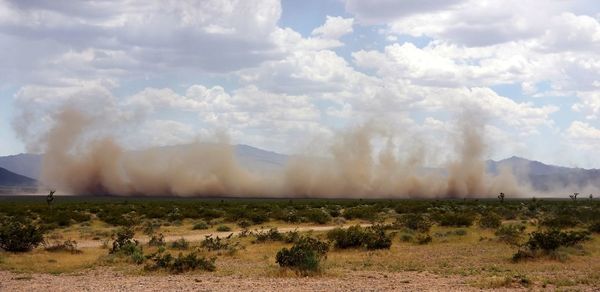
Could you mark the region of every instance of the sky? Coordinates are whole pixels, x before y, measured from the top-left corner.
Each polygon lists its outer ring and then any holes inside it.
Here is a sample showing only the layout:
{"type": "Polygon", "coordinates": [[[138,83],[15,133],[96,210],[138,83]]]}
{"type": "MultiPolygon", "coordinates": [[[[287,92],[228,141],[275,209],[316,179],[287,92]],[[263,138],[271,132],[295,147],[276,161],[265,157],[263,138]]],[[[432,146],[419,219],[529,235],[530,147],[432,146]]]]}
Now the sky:
{"type": "Polygon", "coordinates": [[[600,168],[600,159],[595,150],[600,148],[600,10],[597,1],[557,0],[503,1],[469,0],[380,0],[370,1],[348,0],[288,1],[262,0],[176,1],[74,1],[0,0],[0,155],[43,151],[42,138],[52,125],[54,115],[67,105],[103,118],[95,133],[114,135],[128,149],[186,143],[222,131],[227,133],[233,143],[241,143],[284,153],[295,153],[317,141],[332,139],[335,133],[365,123],[387,124],[398,141],[417,140],[432,150],[431,164],[443,159],[451,147],[447,138],[456,134],[455,120],[468,110],[484,117],[487,158],[500,159],[515,155],[548,163],[589,168],[600,168]]]}

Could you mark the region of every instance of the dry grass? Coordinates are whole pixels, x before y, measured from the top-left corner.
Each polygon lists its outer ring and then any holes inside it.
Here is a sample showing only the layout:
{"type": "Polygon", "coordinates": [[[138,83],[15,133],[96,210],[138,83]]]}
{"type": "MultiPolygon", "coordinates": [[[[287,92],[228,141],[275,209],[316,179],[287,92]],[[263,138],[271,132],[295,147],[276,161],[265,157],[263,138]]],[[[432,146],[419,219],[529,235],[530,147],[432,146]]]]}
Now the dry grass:
{"type": "Polygon", "coordinates": [[[106,251],[99,248],[83,249],[81,254],[73,254],[69,252],[49,252],[39,248],[29,253],[12,253],[2,252],[0,256],[2,259],[0,262],[0,268],[16,272],[31,273],[48,273],[55,274],[76,272],[96,265],[100,257],[106,254],[106,251]]]}
{"type": "MultiPolygon", "coordinates": [[[[346,250],[332,250],[323,264],[323,277],[338,277],[349,271],[383,271],[387,272],[426,271],[441,275],[459,275],[464,277],[470,285],[480,288],[541,287],[556,287],[575,288],[581,285],[600,286],[600,237],[596,235],[582,246],[585,253],[578,250],[567,250],[563,251],[568,257],[562,261],[548,258],[544,258],[516,263],[511,261],[515,248],[494,240],[493,231],[480,229],[476,227],[464,228],[467,234],[462,236],[451,233],[458,228],[446,228],[434,227],[431,232],[434,242],[422,246],[411,242],[402,242],[396,235],[390,250],[367,251],[354,249],[346,250]]],[[[111,266],[128,273],[137,274],[145,273],[141,267],[123,263],[106,261],[107,249],[97,248],[84,248],[82,254],[58,253],[51,253],[39,248],[32,252],[20,254],[0,253],[0,268],[20,272],[66,273],[74,272],[100,264],[111,266]]],[[[217,260],[217,270],[214,275],[253,277],[290,277],[294,275],[279,269],[275,262],[275,255],[282,247],[290,245],[279,242],[271,242],[256,244],[251,243],[252,238],[240,238],[243,250],[232,255],[220,255],[217,260]]],[[[214,232],[214,226],[211,230],[191,231],[194,221],[185,221],[179,226],[161,227],[159,232],[170,235],[179,235],[214,232]]],[[[82,226],[74,226],[60,231],[62,237],[80,240],[82,226]]],[[[110,226],[94,221],[89,227],[94,231],[105,232],[112,230],[110,226]]],[[[262,227],[290,227],[297,226],[277,222],[262,225],[262,227]]],[[[314,236],[324,238],[324,232],[313,232],[314,236]]],[[[192,247],[198,246],[199,241],[191,242],[192,247]]],[[[154,249],[144,246],[145,251],[150,252],[154,249]]]]}

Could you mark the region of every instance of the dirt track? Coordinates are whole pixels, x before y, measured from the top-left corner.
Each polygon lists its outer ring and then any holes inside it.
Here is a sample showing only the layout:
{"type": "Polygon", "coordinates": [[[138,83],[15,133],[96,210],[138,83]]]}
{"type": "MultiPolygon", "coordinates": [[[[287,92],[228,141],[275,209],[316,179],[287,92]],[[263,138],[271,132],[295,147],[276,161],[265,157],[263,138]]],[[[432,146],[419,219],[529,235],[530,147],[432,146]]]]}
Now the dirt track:
{"type": "Polygon", "coordinates": [[[29,275],[0,271],[0,291],[174,291],[321,291],[469,291],[477,291],[477,289],[467,286],[460,277],[443,277],[424,272],[409,272],[393,273],[371,272],[351,272],[340,277],[270,277],[252,278],[237,276],[216,276],[209,273],[202,273],[175,275],[127,276],[104,268],[84,272],[73,275],[65,275],[35,274],[29,275]]]}

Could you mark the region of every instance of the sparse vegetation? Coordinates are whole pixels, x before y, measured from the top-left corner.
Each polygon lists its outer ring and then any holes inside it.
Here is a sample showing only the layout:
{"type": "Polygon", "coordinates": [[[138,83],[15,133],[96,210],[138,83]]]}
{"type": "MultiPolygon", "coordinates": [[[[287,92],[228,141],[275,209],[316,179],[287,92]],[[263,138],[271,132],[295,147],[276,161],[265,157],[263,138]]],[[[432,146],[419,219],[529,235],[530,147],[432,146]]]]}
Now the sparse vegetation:
{"type": "Polygon", "coordinates": [[[231,228],[229,226],[225,225],[219,225],[216,229],[217,231],[222,232],[227,232],[231,231],[231,228]]]}
{"type": "Polygon", "coordinates": [[[500,226],[502,222],[502,218],[497,214],[492,212],[487,212],[489,213],[483,214],[479,220],[479,226],[482,228],[496,229],[496,228],[500,227],[500,226]]]}
{"type": "Polygon", "coordinates": [[[535,231],[529,234],[529,240],[522,246],[519,249],[513,256],[513,260],[516,261],[535,257],[540,254],[545,255],[551,254],[561,247],[569,247],[590,239],[588,231],[562,231],[555,229],[540,231],[535,231]]]}
{"type": "Polygon", "coordinates": [[[184,255],[181,252],[177,257],[173,257],[170,253],[161,250],[148,256],[148,259],[152,262],[145,266],[145,269],[150,271],[161,270],[166,270],[172,273],[181,273],[194,270],[215,271],[216,269],[215,262],[217,258],[207,258],[200,256],[194,252],[184,255]]]}
{"type": "Polygon", "coordinates": [[[382,225],[375,225],[370,227],[364,228],[358,225],[354,225],[346,229],[341,228],[337,228],[328,232],[327,235],[328,239],[333,242],[335,247],[340,249],[353,248],[380,249],[389,249],[391,245],[391,236],[386,233],[382,225]]]}
{"type": "Polygon", "coordinates": [[[284,248],[279,251],[276,256],[276,263],[278,263],[280,267],[292,269],[301,274],[305,275],[310,273],[317,272],[320,268],[320,261],[325,258],[329,248],[327,243],[311,237],[301,237],[290,249],[284,248]]]}
{"type": "Polygon", "coordinates": [[[44,240],[43,231],[30,220],[4,217],[4,218],[0,219],[0,248],[12,252],[27,252],[41,244],[44,240]]]}
{"type": "Polygon", "coordinates": [[[521,240],[523,236],[523,233],[526,227],[521,224],[504,224],[499,227],[495,232],[495,234],[499,241],[509,244],[518,245],[521,240]]]}
{"type": "Polygon", "coordinates": [[[278,277],[288,275],[288,270],[304,275],[326,271],[328,278],[354,271],[392,273],[410,271],[438,273],[451,276],[469,276],[467,284],[479,287],[529,287],[534,290],[546,285],[552,289],[566,285],[584,289],[597,284],[598,257],[600,250],[597,245],[600,213],[600,200],[540,199],[512,199],[501,202],[497,199],[423,200],[251,199],[230,199],[98,198],[94,197],[85,199],[61,197],[49,209],[43,198],[23,198],[13,202],[0,197],[0,218],[10,217],[12,221],[22,221],[26,219],[44,235],[46,244],[25,254],[0,251],[0,270],[59,273],[80,271],[97,265],[131,265],[133,273],[160,271],[173,273],[216,268],[215,261],[219,261],[219,275],[273,276],[273,265],[282,269],[278,277]],[[588,230],[591,241],[583,239],[574,244],[561,244],[554,250],[533,244],[528,233],[551,231],[567,233],[588,230]],[[318,260],[318,268],[314,269],[315,256],[302,257],[291,250],[307,236],[319,241],[334,249],[318,260]],[[209,232],[191,231],[206,229],[215,230],[218,226],[239,227],[240,233],[231,232],[205,237],[209,232]],[[172,238],[186,238],[187,248],[173,247],[172,238]],[[70,253],[69,240],[76,240],[82,253],[70,253]],[[536,258],[526,263],[510,263],[509,259],[518,251],[517,259],[536,258]],[[284,247],[288,250],[279,257],[281,262],[277,262],[277,253],[284,247]],[[380,222],[376,227],[355,225],[380,222]],[[149,239],[148,244],[141,245],[136,239],[149,239]],[[313,227],[324,222],[327,226],[313,227]],[[559,270],[566,273],[548,272],[559,270]]]}
{"type": "Polygon", "coordinates": [[[186,250],[188,249],[190,244],[189,243],[184,237],[181,238],[172,242],[170,246],[172,247],[170,248],[181,250],[186,250]]]}

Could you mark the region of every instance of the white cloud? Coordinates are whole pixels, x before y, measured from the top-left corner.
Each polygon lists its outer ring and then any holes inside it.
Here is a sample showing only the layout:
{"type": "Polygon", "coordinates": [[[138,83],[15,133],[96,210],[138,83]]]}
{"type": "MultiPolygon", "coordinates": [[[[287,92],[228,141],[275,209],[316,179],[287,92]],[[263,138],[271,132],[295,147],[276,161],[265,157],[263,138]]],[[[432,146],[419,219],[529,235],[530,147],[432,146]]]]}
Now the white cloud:
{"type": "Polygon", "coordinates": [[[600,116],[600,91],[594,92],[579,92],[580,101],[572,106],[572,110],[583,113],[586,119],[591,120],[597,120],[600,116]]]}
{"type": "Polygon", "coordinates": [[[51,5],[44,1],[14,1],[2,0],[0,7],[0,61],[16,62],[23,65],[10,68],[19,72],[23,83],[38,79],[52,79],[52,74],[82,78],[87,74],[101,74],[105,77],[115,73],[142,74],[157,74],[162,70],[171,70],[191,69],[202,72],[227,72],[254,65],[276,57],[281,53],[272,36],[278,28],[277,22],[281,13],[280,3],[276,0],[258,1],[186,1],[164,2],[131,1],[123,3],[104,1],[55,2],[51,5]],[[43,76],[28,72],[42,69],[48,72],[43,76]]]}
{"type": "Polygon", "coordinates": [[[312,35],[321,37],[325,39],[338,39],[344,35],[349,34],[353,32],[353,27],[354,19],[350,18],[337,17],[327,16],[325,24],[321,26],[316,28],[312,31],[312,35]]]}

